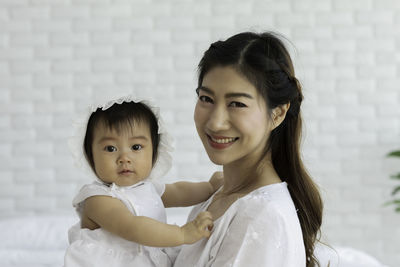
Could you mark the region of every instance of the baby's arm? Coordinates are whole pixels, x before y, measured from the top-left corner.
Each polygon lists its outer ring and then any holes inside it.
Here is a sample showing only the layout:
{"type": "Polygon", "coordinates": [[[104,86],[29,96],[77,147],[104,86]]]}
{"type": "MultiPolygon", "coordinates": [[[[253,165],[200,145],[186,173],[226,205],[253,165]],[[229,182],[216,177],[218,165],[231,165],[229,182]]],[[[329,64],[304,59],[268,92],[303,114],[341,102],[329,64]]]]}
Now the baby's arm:
{"type": "Polygon", "coordinates": [[[223,183],[223,172],[214,172],[214,173],[208,182],[178,182],[171,184],[166,185],[164,194],[162,195],[162,199],[165,207],[182,207],[191,206],[202,202],[208,199],[223,183]]]}
{"type": "Polygon", "coordinates": [[[180,227],[176,225],[169,225],[147,217],[133,215],[120,200],[106,196],[94,196],[85,200],[84,211],[84,215],[104,229],[114,234],[123,238],[143,245],[157,247],[164,247],[175,246],[194,243],[204,237],[209,237],[211,228],[214,226],[210,212],[204,212],[199,214],[196,219],[180,227]]]}

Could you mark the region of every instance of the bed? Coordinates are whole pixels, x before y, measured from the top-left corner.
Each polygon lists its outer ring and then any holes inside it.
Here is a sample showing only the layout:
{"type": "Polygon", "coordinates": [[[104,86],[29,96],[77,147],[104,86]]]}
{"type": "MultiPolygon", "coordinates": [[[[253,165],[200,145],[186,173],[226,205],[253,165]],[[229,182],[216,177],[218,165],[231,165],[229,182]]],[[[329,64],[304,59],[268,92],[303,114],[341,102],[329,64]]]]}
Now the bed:
{"type": "MultiPolygon", "coordinates": [[[[78,217],[70,214],[52,214],[48,215],[15,216],[0,219],[0,252],[0,267],[52,267],[63,266],[63,259],[65,251],[68,245],[68,238],[67,234],[69,227],[78,222],[78,217]]],[[[321,266],[327,266],[328,259],[334,258],[334,261],[338,261],[338,257],[341,262],[333,264],[333,266],[346,267],[389,267],[380,263],[374,258],[361,251],[347,247],[334,246],[335,251],[321,247],[316,248],[316,253],[321,262],[321,266]]]]}

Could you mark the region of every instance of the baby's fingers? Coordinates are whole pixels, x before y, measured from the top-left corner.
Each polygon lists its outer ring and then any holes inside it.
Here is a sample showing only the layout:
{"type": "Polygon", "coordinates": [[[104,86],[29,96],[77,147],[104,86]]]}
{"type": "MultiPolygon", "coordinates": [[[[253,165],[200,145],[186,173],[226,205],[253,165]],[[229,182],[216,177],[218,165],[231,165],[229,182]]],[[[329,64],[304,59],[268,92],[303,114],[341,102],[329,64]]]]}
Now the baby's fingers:
{"type": "Polygon", "coordinates": [[[207,212],[202,212],[198,214],[198,215],[193,221],[189,222],[183,226],[182,225],[183,239],[183,243],[186,244],[191,244],[205,237],[208,238],[210,237],[212,228],[213,228],[213,221],[211,213],[207,212]]]}
{"type": "Polygon", "coordinates": [[[200,212],[197,216],[197,219],[211,219],[212,221],[212,216],[210,212],[206,211],[202,211],[204,212],[200,212]]]}
{"type": "Polygon", "coordinates": [[[199,214],[196,219],[196,226],[201,235],[208,238],[209,236],[210,238],[212,227],[213,229],[213,222],[211,213],[207,212],[203,212],[199,214]]]}

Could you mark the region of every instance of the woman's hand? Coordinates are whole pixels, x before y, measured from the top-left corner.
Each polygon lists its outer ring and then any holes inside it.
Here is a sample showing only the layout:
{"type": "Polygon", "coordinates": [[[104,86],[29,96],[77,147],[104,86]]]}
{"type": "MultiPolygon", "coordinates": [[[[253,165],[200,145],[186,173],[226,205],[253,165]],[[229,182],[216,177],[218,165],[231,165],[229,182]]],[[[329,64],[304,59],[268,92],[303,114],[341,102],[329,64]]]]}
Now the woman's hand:
{"type": "Polygon", "coordinates": [[[186,244],[192,244],[196,242],[205,237],[207,238],[210,237],[212,228],[213,228],[213,223],[212,216],[210,212],[201,212],[193,221],[189,222],[181,227],[181,229],[183,233],[183,243],[186,244]]]}
{"type": "Polygon", "coordinates": [[[224,183],[224,179],[223,172],[219,171],[215,172],[214,172],[209,181],[213,189],[213,193],[219,189],[224,183]]]}

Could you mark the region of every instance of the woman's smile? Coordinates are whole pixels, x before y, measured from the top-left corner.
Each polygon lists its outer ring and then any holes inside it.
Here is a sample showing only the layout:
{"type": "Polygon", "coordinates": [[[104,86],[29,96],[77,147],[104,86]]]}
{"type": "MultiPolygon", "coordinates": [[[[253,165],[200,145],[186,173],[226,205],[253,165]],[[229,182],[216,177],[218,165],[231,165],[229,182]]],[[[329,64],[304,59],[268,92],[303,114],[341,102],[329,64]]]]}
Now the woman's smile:
{"type": "Polygon", "coordinates": [[[234,144],[239,138],[237,137],[231,138],[233,137],[216,136],[212,136],[207,134],[208,142],[210,146],[216,149],[224,149],[234,144]]]}

